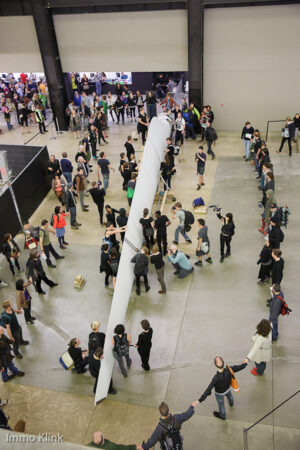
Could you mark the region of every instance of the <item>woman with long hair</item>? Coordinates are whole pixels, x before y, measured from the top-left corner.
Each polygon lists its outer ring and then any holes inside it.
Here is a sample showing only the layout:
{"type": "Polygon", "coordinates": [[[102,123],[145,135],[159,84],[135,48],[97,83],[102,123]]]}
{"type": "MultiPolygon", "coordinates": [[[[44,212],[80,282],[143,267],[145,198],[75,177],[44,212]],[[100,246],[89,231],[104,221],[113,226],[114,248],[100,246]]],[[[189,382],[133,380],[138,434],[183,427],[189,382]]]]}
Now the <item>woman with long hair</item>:
{"type": "Polygon", "coordinates": [[[65,228],[66,224],[65,217],[71,213],[67,212],[62,212],[60,211],[61,207],[60,206],[56,206],[54,211],[53,218],[53,227],[56,231],[56,235],[61,249],[66,249],[65,245],[69,245],[70,244],[65,241],[65,228]]]}
{"type": "Polygon", "coordinates": [[[262,376],[266,368],[267,362],[271,360],[272,354],[272,327],[269,321],[265,319],[262,319],[256,328],[256,332],[252,338],[253,345],[245,360],[242,362],[247,362],[250,360],[255,362],[255,366],[250,372],[255,376],[262,376]]]}
{"type": "Polygon", "coordinates": [[[217,217],[221,220],[222,225],[220,237],[220,252],[221,256],[220,259],[220,263],[223,263],[224,259],[225,258],[231,255],[231,248],[230,244],[233,236],[235,232],[235,225],[233,221],[233,217],[232,213],[227,213],[224,218],[220,213],[217,213],[217,217]],[[224,254],[224,250],[226,244],[226,254],[224,254]]]}
{"type": "Polygon", "coordinates": [[[15,271],[15,267],[17,268],[19,272],[24,272],[24,270],[20,268],[19,262],[18,259],[20,255],[20,249],[18,245],[15,241],[10,233],[6,233],[3,238],[4,242],[1,249],[9,264],[10,269],[13,275],[17,277],[17,273],[15,271]]]}
{"type": "Polygon", "coordinates": [[[174,174],[176,170],[174,164],[173,166],[173,161],[171,157],[170,157],[168,153],[166,153],[165,158],[165,162],[164,160],[161,164],[161,169],[162,177],[164,181],[164,191],[172,189],[171,188],[171,178],[173,174],[174,174]]]}

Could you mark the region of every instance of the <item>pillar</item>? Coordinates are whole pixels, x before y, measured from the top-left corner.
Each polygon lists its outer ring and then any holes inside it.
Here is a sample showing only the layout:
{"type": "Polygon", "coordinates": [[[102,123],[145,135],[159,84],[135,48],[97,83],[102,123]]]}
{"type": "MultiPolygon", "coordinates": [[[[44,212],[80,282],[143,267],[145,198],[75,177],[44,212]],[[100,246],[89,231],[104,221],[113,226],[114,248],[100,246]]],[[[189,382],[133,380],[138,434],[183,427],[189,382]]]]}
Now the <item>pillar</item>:
{"type": "Polygon", "coordinates": [[[204,14],[203,0],[188,0],[188,60],[189,82],[189,95],[190,101],[195,103],[199,108],[203,106],[203,36],[204,14]]]}
{"type": "Polygon", "coordinates": [[[44,70],[47,81],[49,91],[49,95],[54,118],[56,119],[61,130],[68,130],[68,125],[67,118],[65,112],[67,104],[67,96],[63,76],[61,63],[57,44],[56,37],[52,15],[50,8],[45,8],[42,0],[32,0],[32,12],[39,44],[41,56],[43,62],[44,70]]]}

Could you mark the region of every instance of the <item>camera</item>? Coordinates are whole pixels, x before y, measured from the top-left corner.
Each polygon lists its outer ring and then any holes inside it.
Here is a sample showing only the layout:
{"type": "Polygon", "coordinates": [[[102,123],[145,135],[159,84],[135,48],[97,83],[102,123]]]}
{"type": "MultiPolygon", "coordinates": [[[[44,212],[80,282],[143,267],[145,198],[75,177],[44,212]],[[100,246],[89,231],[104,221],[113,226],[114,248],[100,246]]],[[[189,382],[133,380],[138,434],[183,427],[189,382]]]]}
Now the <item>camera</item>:
{"type": "Polygon", "coordinates": [[[218,205],[210,205],[209,208],[213,208],[213,211],[216,212],[221,212],[222,210],[222,208],[218,205]]]}
{"type": "Polygon", "coordinates": [[[175,209],[176,209],[174,205],[173,207],[172,205],[171,210],[175,211],[175,209]]]}

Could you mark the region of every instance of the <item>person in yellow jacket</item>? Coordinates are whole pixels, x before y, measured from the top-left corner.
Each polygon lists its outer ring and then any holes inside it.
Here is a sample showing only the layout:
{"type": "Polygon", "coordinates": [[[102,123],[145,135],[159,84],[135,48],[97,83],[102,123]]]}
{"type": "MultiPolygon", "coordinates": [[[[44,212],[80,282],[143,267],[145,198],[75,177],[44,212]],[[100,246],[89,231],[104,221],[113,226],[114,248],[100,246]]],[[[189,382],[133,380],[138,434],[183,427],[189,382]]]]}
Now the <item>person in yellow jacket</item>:
{"type": "Polygon", "coordinates": [[[41,134],[44,134],[45,132],[49,132],[46,129],[44,121],[44,117],[41,111],[41,109],[39,105],[36,105],[35,115],[36,117],[36,122],[37,122],[39,126],[39,130],[41,134]]]}

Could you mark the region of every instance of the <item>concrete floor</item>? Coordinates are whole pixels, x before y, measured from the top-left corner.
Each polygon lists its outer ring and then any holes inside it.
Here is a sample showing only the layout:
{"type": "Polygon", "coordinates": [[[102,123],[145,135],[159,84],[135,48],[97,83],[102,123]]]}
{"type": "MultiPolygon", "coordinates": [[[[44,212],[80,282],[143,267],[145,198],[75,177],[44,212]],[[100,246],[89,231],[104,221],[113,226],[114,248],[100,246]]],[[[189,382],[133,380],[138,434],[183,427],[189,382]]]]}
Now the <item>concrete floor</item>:
{"type": "MultiPolygon", "coordinates": [[[[116,368],[112,377],[119,393],[94,409],[92,395],[93,381],[88,374],[65,373],[57,362],[70,338],[78,336],[86,347],[90,321],[99,319],[105,331],[113,290],[103,288],[103,277],[99,273],[99,248],[104,229],[99,226],[97,212],[89,198],[90,212],[77,214],[83,225],[79,231],[66,230],[69,244],[65,260],[59,262],[57,269],[49,269],[48,274],[60,285],[43,297],[33,293],[33,310],[38,320],[35,326],[27,326],[19,315],[24,334],[32,344],[22,350],[25,358],[16,364],[26,372],[25,377],[0,386],[0,397],[11,399],[6,409],[14,424],[20,417],[27,421],[27,433],[61,432],[67,441],[80,444],[89,442],[94,430],[100,427],[109,439],[125,443],[139,442],[150,434],[158,419],[157,405],[165,399],[173,411],[184,411],[191,401],[198,398],[209,383],[214,373],[213,357],[220,353],[229,364],[239,363],[249,351],[251,337],[257,323],[268,314],[265,304],[269,288],[256,286],[258,267],[256,263],[264,238],[257,232],[260,211],[257,206],[260,196],[252,167],[241,159],[242,149],[238,133],[219,133],[215,161],[208,161],[205,179],[206,185],[200,192],[207,204],[220,203],[224,212],[231,211],[234,215],[236,230],[232,246],[232,256],[221,265],[218,261],[220,223],[210,209],[207,216],[214,264],[196,268],[194,274],[183,280],[175,279],[170,265],[166,271],[167,295],[162,298],[157,295],[159,286],[152,268],[150,278],[151,291],[138,297],[132,294],[125,324],[135,340],[138,334],[140,319],[148,317],[154,330],[153,348],[150,362],[152,370],[148,373],[142,371],[137,351],[131,350],[133,365],[128,378],[124,379],[116,368]],[[73,290],[73,277],[81,272],[88,281],[82,291],[73,290]]],[[[258,379],[250,374],[250,367],[239,373],[240,393],[235,396],[235,405],[228,413],[228,421],[220,422],[211,415],[216,405],[214,394],[199,406],[193,419],[184,425],[185,449],[242,449],[242,427],[249,426],[299,388],[299,322],[296,304],[297,271],[300,246],[297,234],[300,224],[300,207],[296,193],[300,183],[300,156],[274,155],[277,199],[280,205],[288,204],[293,211],[282,247],[285,264],[283,287],[289,306],[294,310],[289,317],[279,318],[280,339],[273,347],[273,361],[269,363],[264,377],[258,379]]],[[[249,433],[249,449],[300,449],[299,402],[297,397],[249,433]]],[[[178,158],[176,176],[174,180],[174,196],[189,210],[193,198],[197,197],[194,155],[198,145],[188,141],[178,158]]],[[[134,128],[134,124],[123,126],[111,125],[109,132],[109,145],[104,148],[114,167],[118,167],[119,154],[128,135],[134,128]]],[[[49,136],[40,136],[31,143],[48,145],[49,151],[58,157],[66,150],[72,159],[77,150],[76,141],[67,132],[51,141],[49,136]]],[[[117,170],[112,176],[107,200],[114,207],[127,206],[125,194],[120,192],[120,176],[117,170]]],[[[48,218],[56,202],[52,191],[33,216],[32,221],[35,225],[44,217],[48,218]]],[[[4,260],[1,264],[1,277],[9,283],[9,288],[0,290],[0,299],[15,298],[14,281],[4,260]]],[[[17,131],[0,137],[0,143],[21,143],[23,138],[17,131]]],[[[191,233],[193,245],[182,244],[181,248],[194,258],[196,225],[191,233]]],[[[278,145],[275,135],[270,144],[272,154],[278,145]]],[[[174,224],[169,231],[169,244],[173,238],[174,224]]],[[[171,203],[167,202],[164,213],[169,214],[171,203]]],[[[24,265],[27,255],[23,250],[21,260],[24,265]]],[[[89,179],[95,179],[96,169],[89,179]]]]}

